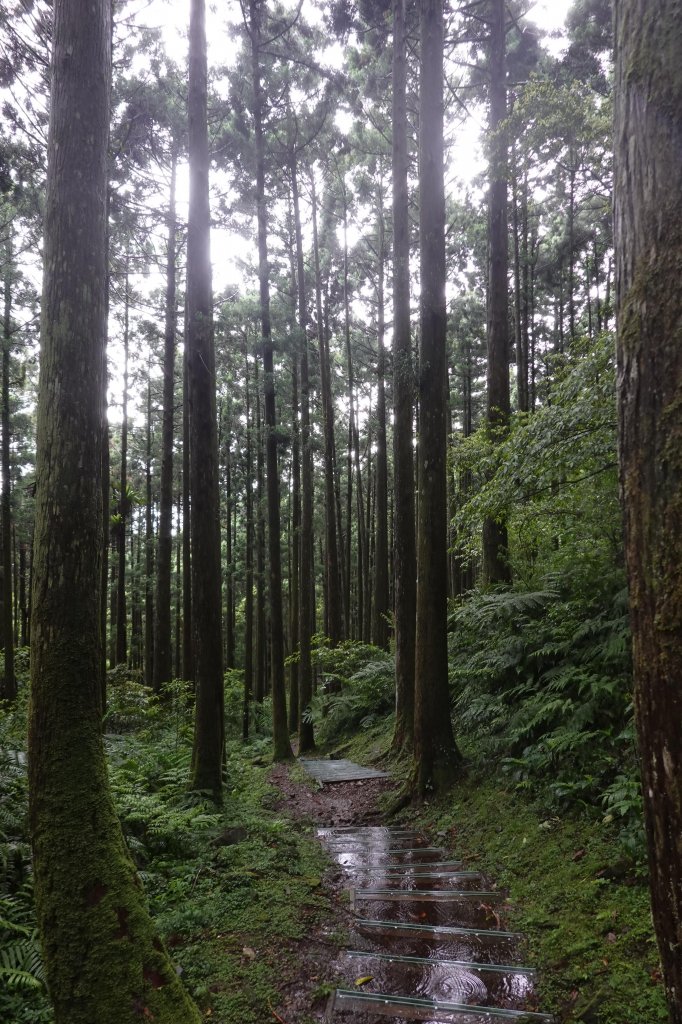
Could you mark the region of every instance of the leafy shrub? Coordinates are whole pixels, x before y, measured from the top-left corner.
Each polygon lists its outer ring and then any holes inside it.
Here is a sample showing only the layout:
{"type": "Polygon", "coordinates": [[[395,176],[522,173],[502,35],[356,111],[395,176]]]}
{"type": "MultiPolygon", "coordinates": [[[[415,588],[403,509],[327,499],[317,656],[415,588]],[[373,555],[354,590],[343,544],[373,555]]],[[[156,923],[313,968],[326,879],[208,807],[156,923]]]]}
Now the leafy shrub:
{"type": "Polygon", "coordinates": [[[120,733],[129,732],[142,726],[155,711],[155,704],[153,695],[149,688],[142,683],[139,673],[132,672],[123,665],[119,665],[107,672],[107,706],[104,717],[104,730],[111,733],[120,733]]]}
{"type": "Polygon", "coordinates": [[[33,900],[33,881],[27,817],[28,789],[26,758],[23,744],[28,686],[24,686],[24,692],[13,707],[0,710],[0,1020],[41,1022],[52,1020],[47,998],[42,958],[37,937],[33,900]]]}
{"type": "Polygon", "coordinates": [[[560,592],[554,579],[544,591],[476,594],[451,615],[451,672],[457,720],[461,733],[471,738],[483,757],[498,758],[518,788],[545,795],[557,806],[604,806],[608,810],[617,798],[616,779],[628,780],[628,808],[620,803],[618,812],[629,828],[638,813],[636,762],[633,736],[629,665],[629,640],[626,592],[615,593],[608,609],[560,592]]]}
{"type": "Polygon", "coordinates": [[[312,653],[314,664],[321,670],[318,688],[311,705],[309,713],[320,739],[329,741],[358,727],[366,728],[392,710],[394,699],[394,659],[385,651],[372,645],[354,641],[346,641],[332,648],[325,637],[317,637],[312,653]]]}

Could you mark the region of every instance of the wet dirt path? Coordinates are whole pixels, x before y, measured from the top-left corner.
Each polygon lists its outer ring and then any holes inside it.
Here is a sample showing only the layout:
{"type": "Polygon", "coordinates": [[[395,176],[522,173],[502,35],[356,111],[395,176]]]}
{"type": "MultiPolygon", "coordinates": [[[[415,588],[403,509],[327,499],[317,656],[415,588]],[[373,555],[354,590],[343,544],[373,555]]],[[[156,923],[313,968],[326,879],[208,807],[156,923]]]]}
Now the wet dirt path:
{"type": "MultiPolygon", "coordinates": [[[[335,779],[316,790],[292,780],[285,767],[275,768],[272,781],[282,790],[282,810],[315,823],[315,832],[334,864],[327,880],[339,903],[339,926],[350,933],[349,945],[334,960],[331,970],[335,986],[325,1005],[316,1005],[310,1016],[330,1024],[386,1024],[419,1021],[429,1024],[481,1024],[506,1021],[518,1024],[548,1024],[552,1018],[538,1011],[534,991],[534,970],[524,963],[524,936],[505,928],[505,894],[480,872],[467,867],[453,851],[436,844],[408,824],[385,826],[376,805],[379,794],[393,786],[387,778],[353,778],[351,765],[349,781],[344,781],[344,768],[332,765],[329,776],[335,779]]],[[[287,1022],[303,1018],[301,1002],[291,1006],[287,1022]]],[[[325,777],[324,763],[314,774],[325,777]]]]}

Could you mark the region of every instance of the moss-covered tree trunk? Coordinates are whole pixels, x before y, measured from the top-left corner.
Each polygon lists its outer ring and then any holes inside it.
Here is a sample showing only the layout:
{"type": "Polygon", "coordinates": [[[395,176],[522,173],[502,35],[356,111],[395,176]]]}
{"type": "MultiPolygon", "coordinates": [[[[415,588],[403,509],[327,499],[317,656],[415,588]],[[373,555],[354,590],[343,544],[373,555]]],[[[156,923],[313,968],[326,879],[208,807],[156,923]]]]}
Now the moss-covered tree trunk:
{"type": "Polygon", "coordinates": [[[192,774],[192,788],[211,792],[216,800],[221,798],[225,740],[222,653],[220,509],[214,348],[212,273],[210,254],[209,158],[207,122],[207,65],[204,0],[192,0],[190,11],[189,48],[189,91],[188,95],[190,188],[187,245],[187,338],[189,381],[192,612],[196,703],[192,774]]]}
{"type": "Polygon", "coordinates": [[[626,553],[629,577],[636,710],[649,855],[653,917],[658,940],[671,1023],[682,1023],[682,688],[682,359],[682,296],[679,289],[682,248],[682,19],[678,0],[616,0],[615,211],[617,278],[621,485],[625,509],[626,553]]]}
{"type": "Polygon", "coordinates": [[[423,0],[420,13],[420,256],[421,286],[420,309],[418,507],[417,548],[417,590],[414,747],[416,794],[421,795],[450,782],[460,758],[452,732],[448,675],[447,620],[446,386],[445,217],[443,148],[443,0],[423,0]]]}
{"type": "Polygon", "coordinates": [[[32,694],[29,740],[30,817],[34,860],[36,907],[56,1024],[134,1024],[146,1019],[165,1024],[186,1024],[200,1019],[153,929],[135,869],[127,850],[108,787],[101,731],[101,646],[100,593],[103,524],[101,465],[104,393],[106,182],[111,36],[109,0],[93,0],[86,12],[77,0],[57,0],[54,9],[51,105],[45,226],[45,262],[37,436],[37,483],[32,615],[32,694]]]}

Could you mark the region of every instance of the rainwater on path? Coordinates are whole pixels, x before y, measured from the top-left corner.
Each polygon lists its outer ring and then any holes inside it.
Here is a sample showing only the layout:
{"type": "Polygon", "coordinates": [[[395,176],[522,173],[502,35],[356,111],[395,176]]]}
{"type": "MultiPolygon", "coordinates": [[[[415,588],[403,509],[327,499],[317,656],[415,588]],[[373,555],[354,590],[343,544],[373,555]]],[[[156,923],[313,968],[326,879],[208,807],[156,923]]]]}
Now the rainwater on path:
{"type": "MultiPolygon", "coordinates": [[[[500,1022],[550,1024],[552,1017],[538,1012],[534,993],[535,971],[523,962],[524,942],[522,934],[507,930],[503,919],[505,896],[478,871],[467,870],[466,864],[443,849],[432,846],[427,837],[414,830],[378,826],[319,828],[316,834],[346,879],[353,915],[350,946],[337,960],[338,987],[328,1000],[326,1024],[400,1024],[411,1021],[438,1024],[496,1024],[500,1022]]],[[[330,761],[315,763],[326,767],[326,771],[310,771],[323,784],[360,778],[351,762],[342,762],[337,771],[330,761]]]]}

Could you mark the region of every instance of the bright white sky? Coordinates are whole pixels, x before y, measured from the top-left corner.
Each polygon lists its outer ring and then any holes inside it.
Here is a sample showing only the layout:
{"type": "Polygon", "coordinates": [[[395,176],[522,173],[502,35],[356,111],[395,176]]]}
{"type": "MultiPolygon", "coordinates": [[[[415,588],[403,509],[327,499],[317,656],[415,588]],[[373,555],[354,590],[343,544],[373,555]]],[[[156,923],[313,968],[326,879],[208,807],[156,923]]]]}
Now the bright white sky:
{"type": "MultiPolygon", "coordinates": [[[[163,28],[164,43],[169,56],[181,65],[185,62],[187,50],[187,28],[189,17],[189,0],[139,0],[139,23],[163,28]]],[[[228,4],[207,0],[207,30],[209,65],[224,65],[230,62],[237,50],[228,33],[228,23],[242,20],[239,0],[232,0],[228,4]]],[[[225,230],[213,230],[211,242],[215,292],[219,291],[244,276],[239,262],[252,247],[245,247],[244,241],[225,230]]],[[[456,146],[452,153],[451,170],[460,181],[469,180],[482,169],[480,138],[483,124],[477,124],[475,116],[457,133],[456,146]]],[[[528,16],[547,35],[560,31],[573,0],[528,0],[528,16]]],[[[178,212],[180,217],[186,216],[188,185],[187,167],[180,167],[178,177],[178,212]]],[[[312,22],[321,18],[314,0],[304,0],[304,15],[312,22]]],[[[546,38],[543,44],[554,54],[561,52],[563,41],[546,38]]],[[[332,52],[327,54],[327,63],[340,64],[341,48],[337,46],[338,57],[332,52]]],[[[354,244],[361,230],[350,224],[349,243],[354,244]]],[[[152,280],[137,283],[145,293],[152,284],[152,280]]],[[[112,396],[120,391],[115,369],[112,396]]],[[[295,0],[284,0],[292,7],[297,5],[295,0]]],[[[119,413],[111,409],[113,419],[119,413]]],[[[114,336],[113,347],[118,343],[114,336]]]]}

